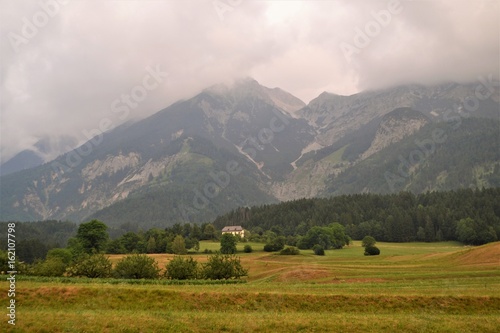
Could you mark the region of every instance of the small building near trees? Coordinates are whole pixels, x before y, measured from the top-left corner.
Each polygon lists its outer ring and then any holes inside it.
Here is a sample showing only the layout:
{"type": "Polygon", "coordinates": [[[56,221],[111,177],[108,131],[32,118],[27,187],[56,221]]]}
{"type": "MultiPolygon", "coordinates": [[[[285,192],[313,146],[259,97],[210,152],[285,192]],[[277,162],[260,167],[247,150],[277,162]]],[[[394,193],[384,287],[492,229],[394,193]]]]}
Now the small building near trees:
{"type": "Polygon", "coordinates": [[[222,234],[229,233],[236,236],[237,235],[238,235],[242,238],[243,238],[245,233],[244,229],[240,226],[225,226],[222,230],[222,234]]]}

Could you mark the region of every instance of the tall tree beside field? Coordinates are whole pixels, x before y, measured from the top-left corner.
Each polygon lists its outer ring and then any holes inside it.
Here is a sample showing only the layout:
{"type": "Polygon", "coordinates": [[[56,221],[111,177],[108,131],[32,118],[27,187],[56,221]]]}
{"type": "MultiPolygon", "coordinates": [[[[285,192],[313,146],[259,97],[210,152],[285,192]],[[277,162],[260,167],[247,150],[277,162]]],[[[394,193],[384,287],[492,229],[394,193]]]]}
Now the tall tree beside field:
{"type": "Polygon", "coordinates": [[[191,234],[191,238],[194,238],[200,240],[202,236],[202,232],[200,228],[197,224],[194,224],[191,234]]]}
{"type": "Polygon", "coordinates": [[[139,249],[139,243],[142,239],[139,235],[133,232],[128,232],[126,233],[120,237],[122,243],[127,253],[140,252],[139,249]]]}
{"type": "Polygon", "coordinates": [[[236,253],[237,248],[236,250],[237,238],[230,233],[226,233],[222,235],[221,239],[221,243],[220,252],[223,254],[232,254],[236,253]]]}
{"type": "Polygon", "coordinates": [[[182,255],[187,253],[184,237],[180,236],[182,235],[177,235],[174,239],[172,245],[172,250],[174,254],[178,254],[182,255]]]}
{"type": "Polygon", "coordinates": [[[147,244],[147,253],[156,253],[156,241],[155,237],[150,237],[147,244]]]}
{"type": "Polygon", "coordinates": [[[210,240],[216,239],[215,238],[216,234],[216,230],[213,224],[209,223],[210,224],[206,224],[203,229],[203,239],[210,240]]]}
{"type": "Polygon", "coordinates": [[[79,226],[76,237],[77,241],[82,245],[83,249],[86,253],[98,253],[104,251],[106,247],[109,237],[107,230],[107,226],[102,222],[97,220],[93,220],[87,223],[83,223],[79,226]]]}

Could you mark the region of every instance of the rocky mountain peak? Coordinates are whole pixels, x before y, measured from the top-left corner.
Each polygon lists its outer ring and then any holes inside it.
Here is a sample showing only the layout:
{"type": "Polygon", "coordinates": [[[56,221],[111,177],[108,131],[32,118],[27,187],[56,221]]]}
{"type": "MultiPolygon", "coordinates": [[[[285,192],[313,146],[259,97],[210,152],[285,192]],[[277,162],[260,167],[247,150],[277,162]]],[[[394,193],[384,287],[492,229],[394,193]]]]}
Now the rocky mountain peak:
{"type": "Polygon", "coordinates": [[[270,88],[264,86],[254,79],[249,77],[238,79],[229,84],[227,83],[218,84],[204,90],[205,93],[209,93],[211,95],[222,97],[235,103],[239,102],[246,98],[257,98],[277,107],[277,108],[295,118],[300,117],[295,113],[307,105],[303,101],[278,87],[270,88]]]}

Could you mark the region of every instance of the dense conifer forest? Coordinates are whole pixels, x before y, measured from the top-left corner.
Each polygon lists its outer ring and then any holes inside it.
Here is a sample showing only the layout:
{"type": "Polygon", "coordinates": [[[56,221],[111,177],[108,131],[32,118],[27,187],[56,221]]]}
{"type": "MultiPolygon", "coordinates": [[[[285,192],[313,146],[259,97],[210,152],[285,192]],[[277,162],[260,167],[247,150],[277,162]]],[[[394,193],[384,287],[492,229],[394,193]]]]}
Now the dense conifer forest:
{"type": "Polygon", "coordinates": [[[214,226],[219,229],[226,225],[241,225],[251,231],[259,233],[269,230],[284,236],[296,236],[303,235],[313,226],[325,226],[337,221],[346,228],[346,233],[353,239],[362,239],[365,235],[370,235],[381,241],[393,242],[458,240],[470,244],[482,244],[497,240],[500,233],[500,188],[477,190],[467,189],[443,192],[430,192],[417,195],[407,192],[383,195],[379,194],[363,194],[345,195],[328,198],[303,199],[272,205],[236,209],[214,220],[214,226]]]}

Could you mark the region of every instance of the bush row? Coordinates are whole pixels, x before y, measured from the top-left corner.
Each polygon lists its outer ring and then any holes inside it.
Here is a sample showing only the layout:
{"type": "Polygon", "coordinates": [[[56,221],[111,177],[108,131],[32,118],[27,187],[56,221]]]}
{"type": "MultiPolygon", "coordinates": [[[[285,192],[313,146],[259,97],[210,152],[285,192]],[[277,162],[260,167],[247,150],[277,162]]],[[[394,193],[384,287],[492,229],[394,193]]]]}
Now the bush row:
{"type": "Polygon", "coordinates": [[[126,279],[153,279],[166,278],[172,280],[191,280],[195,279],[218,280],[238,279],[248,275],[248,270],[242,267],[239,258],[234,255],[224,255],[218,252],[208,257],[208,261],[201,265],[191,257],[185,258],[176,255],[166,266],[164,273],[160,274],[161,270],[156,260],[144,254],[137,254],[129,255],[120,260],[113,269],[110,259],[103,254],[84,254],[71,261],[67,261],[61,256],[50,255],[43,261],[38,261],[31,265],[25,265],[22,273],[30,276],[63,277],[109,278],[126,279]]]}
{"type": "Polygon", "coordinates": [[[223,254],[217,253],[209,257],[207,263],[201,265],[191,257],[184,258],[180,256],[174,257],[166,266],[165,277],[169,279],[178,280],[185,280],[201,278],[201,279],[218,280],[238,279],[241,277],[248,275],[248,270],[242,267],[239,257],[232,254],[223,254]]]}

